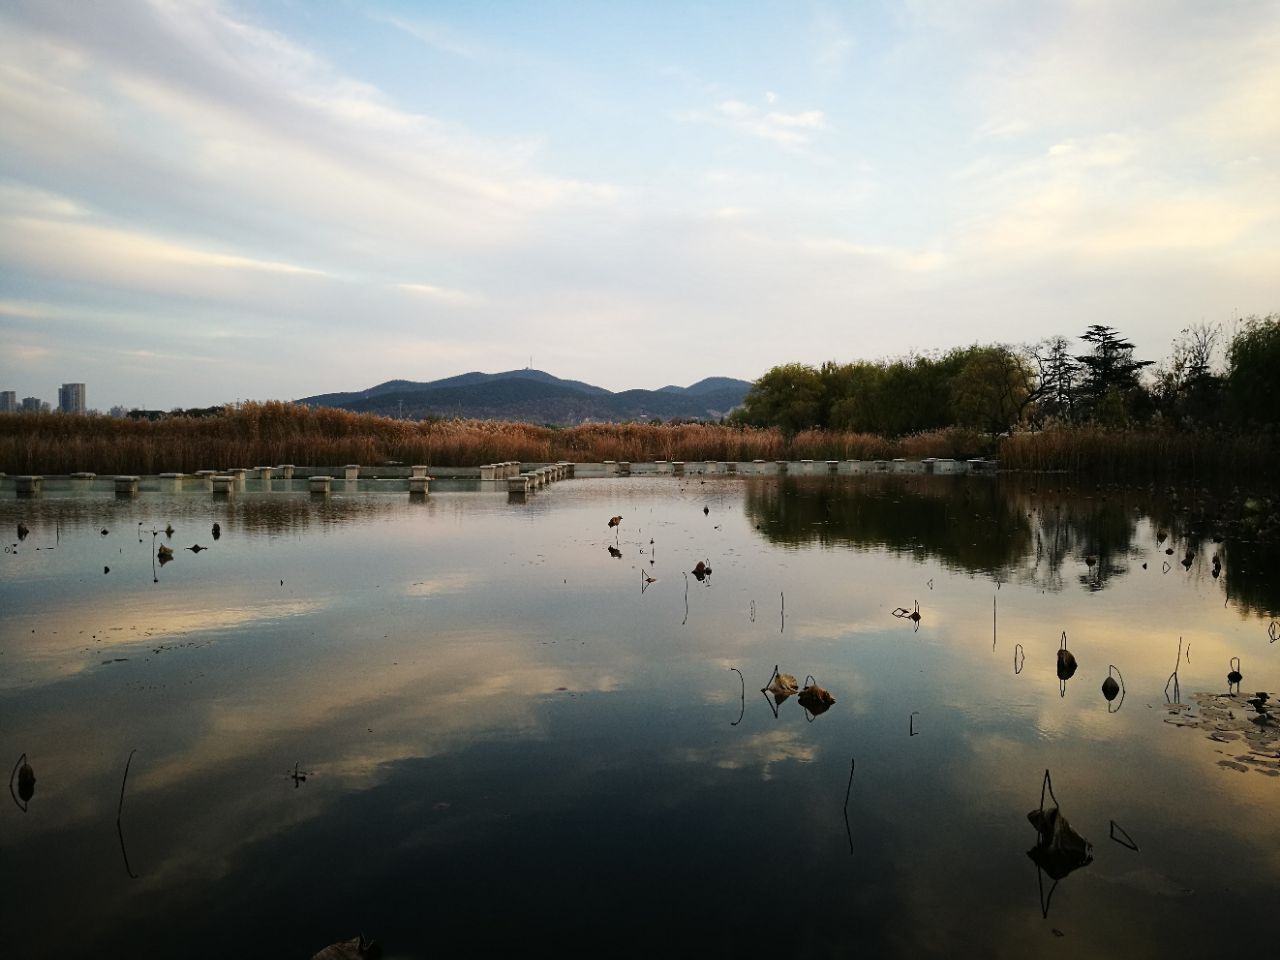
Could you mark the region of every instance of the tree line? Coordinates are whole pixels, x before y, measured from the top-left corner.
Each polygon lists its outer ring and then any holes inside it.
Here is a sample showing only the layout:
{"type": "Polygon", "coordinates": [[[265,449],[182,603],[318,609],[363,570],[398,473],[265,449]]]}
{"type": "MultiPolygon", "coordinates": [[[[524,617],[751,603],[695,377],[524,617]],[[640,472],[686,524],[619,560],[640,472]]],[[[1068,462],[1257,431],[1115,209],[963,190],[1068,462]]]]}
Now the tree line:
{"type": "Polygon", "coordinates": [[[814,428],[863,432],[893,437],[958,425],[1000,435],[1020,428],[1040,429],[1058,424],[1105,427],[1275,428],[1280,422],[1280,314],[1240,319],[1229,337],[1220,323],[1187,326],[1173,342],[1170,356],[1160,363],[1135,357],[1135,346],[1113,326],[1093,324],[1077,338],[1083,346],[1072,349],[1072,341],[1060,335],[1029,347],[993,344],[960,347],[941,354],[915,354],[897,359],[814,365],[789,363],[773,367],[757,380],[733,420],[755,426],[778,426],[788,433],[814,428]]]}

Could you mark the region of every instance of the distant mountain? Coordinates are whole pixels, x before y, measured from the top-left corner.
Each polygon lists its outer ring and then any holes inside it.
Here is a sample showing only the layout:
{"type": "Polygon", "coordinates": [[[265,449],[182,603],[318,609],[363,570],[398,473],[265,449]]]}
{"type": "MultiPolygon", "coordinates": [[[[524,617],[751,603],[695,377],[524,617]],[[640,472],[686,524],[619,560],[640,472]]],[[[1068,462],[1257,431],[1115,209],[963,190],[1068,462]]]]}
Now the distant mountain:
{"type": "Polygon", "coordinates": [[[670,386],[655,390],[629,390],[616,393],[581,381],[561,379],[540,370],[524,369],[492,374],[473,372],[429,382],[390,380],[361,391],[322,394],[296,401],[304,405],[329,407],[417,419],[433,416],[512,420],[541,423],[569,424],[647,419],[720,419],[742,403],[751,385],[748,381],[722,377],[709,377],[687,387],[670,386]]]}

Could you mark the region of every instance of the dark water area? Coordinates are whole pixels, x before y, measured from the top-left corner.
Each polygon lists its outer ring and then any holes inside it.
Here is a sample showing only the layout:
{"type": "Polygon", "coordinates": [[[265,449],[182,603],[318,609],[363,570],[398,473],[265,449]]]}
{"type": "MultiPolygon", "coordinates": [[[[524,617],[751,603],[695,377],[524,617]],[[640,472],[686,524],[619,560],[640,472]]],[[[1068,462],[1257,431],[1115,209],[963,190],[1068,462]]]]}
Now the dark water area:
{"type": "Polygon", "coordinates": [[[363,932],[390,957],[414,958],[517,942],[569,953],[797,951],[807,956],[1143,957],[1237,945],[1272,953],[1280,871],[1280,744],[1248,697],[1280,693],[1280,554],[1217,524],[1211,498],[1134,488],[1074,485],[1068,477],[861,477],[584,479],[557,484],[519,504],[487,490],[448,490],[414,503],[403,494],[359,493],[318,500],[292,493],[247,493],[221,503],[202,495],[72,495],[0,500],[0,759],[15,771],[0,811],[0,917],[8,956],[302,957],[363,932]],[[762,693],[776,668],[835,696],[826,711],[762,693]],[[1071,824],[1051,837],[1031,824],[1050,770],[1043,811],[1071,824]],[[1238,664],[1241,696],[1213,702],[1197,694],[1224,694],[1238,664]],[[1077,668],[1059,671],[1063,632],[1077,668]],[[1101,689],[1109,675],[1124,682],[1112,700],[1101,689]]]}

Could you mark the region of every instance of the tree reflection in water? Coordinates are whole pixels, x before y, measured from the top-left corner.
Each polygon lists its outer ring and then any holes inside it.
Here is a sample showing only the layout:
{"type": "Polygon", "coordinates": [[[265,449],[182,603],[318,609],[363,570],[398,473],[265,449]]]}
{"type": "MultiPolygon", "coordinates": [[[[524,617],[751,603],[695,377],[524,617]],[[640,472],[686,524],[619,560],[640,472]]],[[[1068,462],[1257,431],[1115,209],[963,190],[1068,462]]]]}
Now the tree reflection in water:
{"type": "Polygon", "coordinates": [[[937,560],[949,568],[1058,593],[1072,584],[1089,591],[1103,591],[1118,578],[1142,571],[1144,561],[1163,551],[1170,537],[1181,549],[1189,577],[1210,577],[1210,554],[1217,556],[1226,598],[1248,612],[1272,616],[1280,607],[1280,579],[1273,575],[1280,562],[1280,548],[1241,537],[1220,542],[1211,498],[1141,487],[1078,485],[1064,475],[1002,475],[987,477],[866,474],[857,476],[756,478],[747,482],[745,512],[755,530],[773,543],[839,545],[937,560]]]}

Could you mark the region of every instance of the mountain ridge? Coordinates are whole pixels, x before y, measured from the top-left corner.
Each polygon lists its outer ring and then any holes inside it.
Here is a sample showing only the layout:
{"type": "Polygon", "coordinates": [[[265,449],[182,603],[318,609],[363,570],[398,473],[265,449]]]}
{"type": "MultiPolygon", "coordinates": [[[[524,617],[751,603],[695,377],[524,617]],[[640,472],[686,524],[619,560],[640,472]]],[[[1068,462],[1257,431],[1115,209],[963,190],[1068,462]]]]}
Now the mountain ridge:
{"type": "Polygon", "coordinates": [[[307,406],[328,407],[416,419],[428,417],[453,417],[512,420],[562,425],[649,419],[719,420],[741,404],[751,386],[750,382],[728,377],[707,377],[686,387],[670,385],[654,390],[634,389],[615,392],[589,383],[559,378],[542,370],[527,368],[493,373],[473,371],[433,381],[389,380],[363,390],[319,394],[294,401],[307,406]]]}

